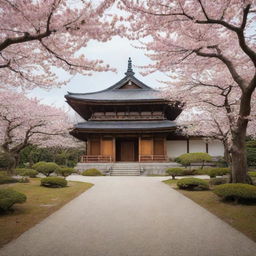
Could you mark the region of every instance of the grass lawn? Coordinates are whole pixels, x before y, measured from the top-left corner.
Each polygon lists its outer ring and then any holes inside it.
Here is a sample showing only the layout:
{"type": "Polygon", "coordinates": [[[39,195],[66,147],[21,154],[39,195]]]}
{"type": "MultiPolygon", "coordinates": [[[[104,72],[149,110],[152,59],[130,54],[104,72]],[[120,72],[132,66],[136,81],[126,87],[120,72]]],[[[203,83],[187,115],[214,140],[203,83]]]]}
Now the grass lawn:
{"type": "Polygon", "coordinates": [[[0,247],[17,237],[30,228],[60,208],[65,204],[73,199],[85,191],[93,186],[93,184],[81,182],[68,182],[68,187],[62,188],[48,188],[40,186],[40,179],[34,178],[35,179],[30,179],[30,183],[20,183],[0,185],[0,188],[5,188],[10,187],[16,190],[16,191],[24,193],[27,197],[27,201],[22,204],[17,204],[13,206],[14,211],[4,214],[0,214],[0,247]]]}
{"type": "Polygon", "coordinates": [[[176,184],[177,180],[168,180],[163,182],[168,184],[179,192],[186,196],[218,217],[229,224],[249,237],[256,242],[256,205],[243,205],[231,203],[225,203],[219,200],[217,196],[213,192],[209,191],[191,191],[181,190],[177,188],[176,184]]]}

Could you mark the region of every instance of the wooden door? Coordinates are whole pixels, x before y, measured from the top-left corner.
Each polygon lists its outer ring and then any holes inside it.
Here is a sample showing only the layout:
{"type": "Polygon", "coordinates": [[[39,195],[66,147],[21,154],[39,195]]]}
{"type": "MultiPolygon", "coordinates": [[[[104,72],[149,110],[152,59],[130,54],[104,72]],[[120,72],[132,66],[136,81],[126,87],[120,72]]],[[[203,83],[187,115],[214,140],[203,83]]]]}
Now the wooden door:
{"type": "Polygon", "coordinates": [[[141,139],[141,140],[140,144],[141,143],[140,147],[141,151],[140,154],[143,155],[153,155],[153,143],[152,139],[141,139]]]}
{"type": "Polygon", "coordinates": [[[121,161],[135,161],[135,147],[134,149],[135,144],[134,141],[123,141],[122,140],[120,149],[121,151],[121,161]]]}
{"type": "Polygon", "coordinates": [[[155,139],[154,140],[154,155],[165,155],[165,147],[164,149],[165,145],[164,140],[163,138],[157,138],[155,139]]]}
{"type": "Polygon", "coordinates": [[[100,155],[100,140],[91,140],[90,143],[90,155],[100,155]]]}
{"type": "Polygon", "coordinates": [[[111,139],[103,139],[102,142],[102,155],[105,156],[109,156],[113,157],[113,140],[111,139]]]}

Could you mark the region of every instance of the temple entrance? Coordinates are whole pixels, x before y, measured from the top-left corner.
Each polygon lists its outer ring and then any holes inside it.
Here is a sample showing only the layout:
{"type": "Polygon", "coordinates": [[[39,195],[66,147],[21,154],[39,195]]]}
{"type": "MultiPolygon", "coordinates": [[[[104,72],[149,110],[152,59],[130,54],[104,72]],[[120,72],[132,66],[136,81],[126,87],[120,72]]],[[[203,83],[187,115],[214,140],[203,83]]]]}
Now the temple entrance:
{"type": "Polygon", "coordinates": [[[138,138],[117,138],[116,141],[116,161],[120,161],[129,162],[138,161],[138,138]]]}

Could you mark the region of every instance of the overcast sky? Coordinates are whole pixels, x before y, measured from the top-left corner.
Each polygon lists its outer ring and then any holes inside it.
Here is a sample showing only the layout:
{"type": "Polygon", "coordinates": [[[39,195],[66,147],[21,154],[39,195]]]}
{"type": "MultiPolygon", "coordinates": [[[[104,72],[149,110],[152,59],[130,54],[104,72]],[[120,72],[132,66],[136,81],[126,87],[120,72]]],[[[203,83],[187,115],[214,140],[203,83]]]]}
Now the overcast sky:
{"type": "MultiPolygon", "coordinates": [[[[130,56],[132,59],[134,72],[136,77],[149,86],[156,88],[164,85],[156,80],[167,80],[168,78],[163,74],[159,72],[146,76],[139,75],[140,69],[135,65],[142,66],[150,63],[150,59],[144,55],[144,51],[139,49],[134,48],[131,44],[135,45],[135,42],[130,42],[126,39],[116,37],[109,42],[103,43],[92,41],[84,51],[84,52],[89,59],[101,59],[112,67],[117,69],[117,73],[111,72],[94,72],[92,76],[82,76],[78,74],[74,76],[67,86],[63,86],[60,88],[56,88],[49,90],[35,89],[29,93],[29,96],[34,96],[42,100],[43,103],[48,104],[52,104],[59,107],[67,108],[67,103],[65,102],[64,95],[68,92],[66,91],[83,93],[96,91],[105,89],[117,82],[125,76],[124,74],[127,69],[127,61],[130,56]]],[[[68,76],[63,72],[57,72],[58,76],[63,77],[68,76]]]]}

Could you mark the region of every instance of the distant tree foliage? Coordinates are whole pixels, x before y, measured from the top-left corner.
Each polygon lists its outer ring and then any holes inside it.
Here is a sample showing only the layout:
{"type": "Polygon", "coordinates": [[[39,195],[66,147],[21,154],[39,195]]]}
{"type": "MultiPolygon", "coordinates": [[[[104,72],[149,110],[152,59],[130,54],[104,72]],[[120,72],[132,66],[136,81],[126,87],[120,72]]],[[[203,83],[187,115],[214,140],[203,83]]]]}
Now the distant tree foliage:
{"type": "Polygon", "coordinates": [[[39,162],[40,161],[50,162],[54,162],[58,164],[59,165],[64,165],[69,167],[73,167],[80,161],[80,157],[84,154],[84,149],[76,148],[57,148],[53,147],[49,148],[41,148],[37,146],[33,145],[31,145],[21,151],[20,159],[20,163],[19,166],[22,167],[27,166],[31,166],[35,163],[39,162]]]}
{"type": "Polygon", "coordinates": [[[255,168],[256,164],[256,140],[250,140],[249,142],[248,140],[246,144],[247,148],[247,157],[248,165],[250,166],[254,166],[255,168]]]}

